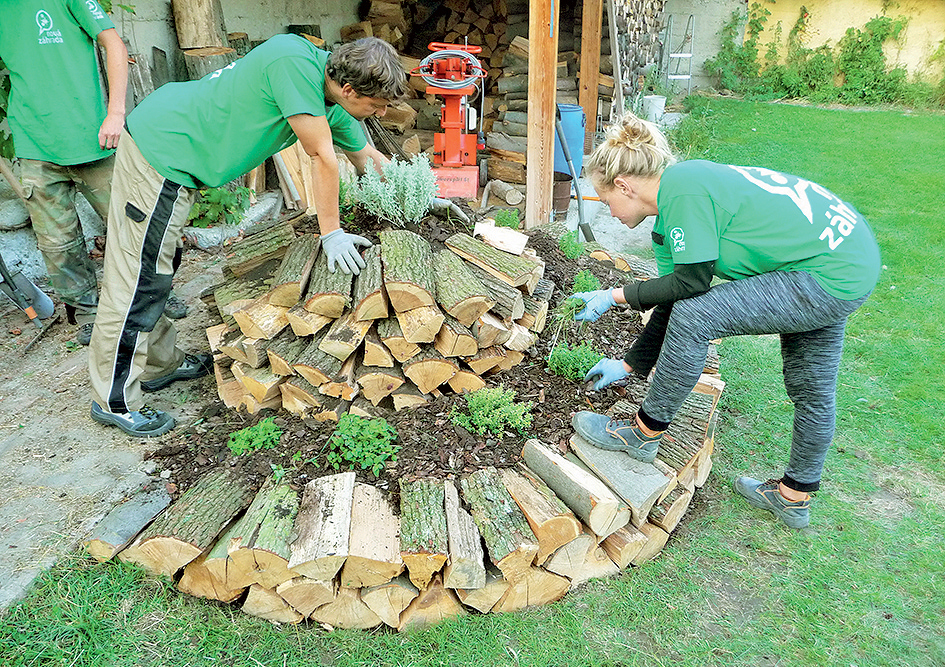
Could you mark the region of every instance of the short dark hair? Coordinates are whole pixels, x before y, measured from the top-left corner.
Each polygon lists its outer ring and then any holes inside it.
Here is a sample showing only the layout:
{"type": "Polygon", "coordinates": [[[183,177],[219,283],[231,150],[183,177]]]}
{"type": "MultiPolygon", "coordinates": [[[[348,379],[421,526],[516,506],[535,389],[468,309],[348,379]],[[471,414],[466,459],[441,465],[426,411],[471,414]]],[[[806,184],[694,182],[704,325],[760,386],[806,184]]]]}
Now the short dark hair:
{"type": "Polygon", "coordinates": [[[350,84],[359,95],[390,100],[396,100],[404,97],[407,92],[407,77],[397,52],[389,43],[375,37],[366,37],[355,41],[346,43],[335,48],[329,55],[326,70],[327,75],[339,85],[350,84]]]}

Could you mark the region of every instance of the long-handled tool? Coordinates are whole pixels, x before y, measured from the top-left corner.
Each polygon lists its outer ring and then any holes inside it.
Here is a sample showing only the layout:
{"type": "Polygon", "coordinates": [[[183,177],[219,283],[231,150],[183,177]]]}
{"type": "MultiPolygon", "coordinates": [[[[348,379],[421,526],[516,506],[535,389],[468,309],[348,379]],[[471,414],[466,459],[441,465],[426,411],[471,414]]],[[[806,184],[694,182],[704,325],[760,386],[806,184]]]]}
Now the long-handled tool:
{"type": "Polygon", "coordinates": [[[578,226],[587,242],[596,242],[595,237],[589,225],[585,221],[583,199],[579,186],[578,177],[570,153],[561,122],[561,116],[560,107],[556,106],[556,111],[555,124],[556,132],[572,178],[572,184],[577,195],[579,222],[578,226]]]}

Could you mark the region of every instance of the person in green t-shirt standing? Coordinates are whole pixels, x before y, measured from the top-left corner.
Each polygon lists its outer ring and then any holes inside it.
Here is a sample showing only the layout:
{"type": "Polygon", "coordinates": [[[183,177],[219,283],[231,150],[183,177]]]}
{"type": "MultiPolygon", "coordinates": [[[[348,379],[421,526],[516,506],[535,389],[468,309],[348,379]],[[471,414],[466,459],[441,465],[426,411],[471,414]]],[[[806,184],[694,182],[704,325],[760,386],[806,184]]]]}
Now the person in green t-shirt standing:
{"type": "Polygon", "coordinates": [[[803,528],[809,524],[810,492],[818,490],[825,458],[835,431],[837,378],[847,318],[865,301],[877,283],[881,265],[878,246],[866,220],[849,204],[815,182],[763,168],[727,165],[699,160],[676,163],[667,142],[656,126],[629,114],[611,128],[604,143],[596,149],[585,168],[603,202],[627,227],[636,227],[647,216],[657,216],[652,235],[660,277],[617,288],[574,294],[586,303],[575,319],[593,321],[619,302],[638,310],[654,309],[649,322],[623,359],[602,359],[586,376],[598,390],[633,373],[646,377],[653,370],[652,383],[634,419],[619,420],[582,410],[571,421],[577,433],[599,448],[626,452],[635,459],[652,463],[658,451],[660,439],[702,373],[711,339],[740,335],[780,334],[785,388],[795,407],[791,456],[782,478],[763,482],[744,476],[735,480],[735,489],[754,506],[771,512],[791,528],[803,528]],[[728,281],[712,285],[713,276],[728,281]]]}
{"type": "Polygon", "coordinates": [[[358,273],[365,263],[357,248],[371,243],[339,227],[339,168],[334,146],[342,150],[361,173],[372,166],[380,172],[387,159],[367,142],[359,121],[375,115],[383,116],[390,102],[406,95],[406,74],[395,49],[381,39],[367,38],[341,45],[329,54],[296,35],[276,35],[235,62],[194,82],[166,84],[142,101],[128,117],[117,154],[110,208],[102,294],[89,353],[93,419],[136,436],[158,436],[174,427],[173,417],[143,405],[142,391],[157,390],[177,380],[203,376],[213,367],[210,354],[189,355],[177,348],[174,326],[161,314],[173,274],[172,257],[198,188],[219,186],[251,170],[273,154],[299,141],[312,160],[315,205],[321,236],[321,251],[327,254],[329,269],[358,273]]]}
{"type": "Polygon", "coordinates": [[[124,121],[127,78],[127,50],[109,18],[94,0],[0,0],[0,57],[10,71],[11,89],[7,114],[27,198],[26,204],[52,286],[66,305],[69,321],[79,325],[77,341],[88,345],[98,302],[95,264],[89,256],[75,206],[76,190],[80,190],[102,219],[106,219],[114,153],[124,121]],[[107,106],[103,100],[94,45],[96,39],[106,52],[106,76],[110,93],[107,106]]]}

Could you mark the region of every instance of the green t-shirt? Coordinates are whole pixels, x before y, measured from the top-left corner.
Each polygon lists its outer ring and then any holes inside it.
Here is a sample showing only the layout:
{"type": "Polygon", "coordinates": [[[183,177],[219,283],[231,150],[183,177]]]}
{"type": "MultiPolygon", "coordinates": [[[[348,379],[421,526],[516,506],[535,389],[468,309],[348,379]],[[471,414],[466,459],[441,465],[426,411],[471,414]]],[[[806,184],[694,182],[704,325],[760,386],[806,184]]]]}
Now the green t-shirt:
{"type": "Polygon", "coordinates": [[[196,81],[166,84],[144,99],[127,118],[128,129],[145,158],[164,177],[188,187],[217,187],[251,170],[275,153],[295,143],[297,139],[286,118],[300,113],[326,117],[332,133],[333,143],[344,150],[357,151],[365,147],[366,139],[358,121],[338,105],[326,105],[323,88],[328,53],[317,48],[306,39],[293,35],[277,35],[258,46],[241,59],[196,81]]]}
{"type": "Polygon", "coordinates": [[[0,56],[10,71],[11,91],[8,108],[9,122],[17,157],[68,165],[85,163],[108,157],[113,151],[99,148],[98,131],[106,115],[93,42],[99,33],[115,27],[95,0],[0,0],[0,56]]]}
{"type": "Polygon", "coordinates": [[[798,177],[762,168],[718,164],[694,159],[667,168],[661,176],[657,205],[659,211],[654,228],[654,244],[660,275],[671,273],[675,264],[689,264],[715,260],[715,275],[728,280],[735,280],[773,271],[808,271],[828,293],[843,300],[854,300],[868,293],[876,285],[881,267],[879,249],[869,225],[854,207],[821,186],[798,177]]]}

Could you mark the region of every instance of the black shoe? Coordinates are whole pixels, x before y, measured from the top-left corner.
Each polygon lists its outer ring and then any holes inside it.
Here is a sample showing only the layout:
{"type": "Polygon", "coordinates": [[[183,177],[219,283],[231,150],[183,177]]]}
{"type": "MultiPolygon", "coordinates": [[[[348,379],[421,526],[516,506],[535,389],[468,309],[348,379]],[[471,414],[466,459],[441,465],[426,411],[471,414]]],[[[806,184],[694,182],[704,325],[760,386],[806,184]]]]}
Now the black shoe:
{"type": "Polygon", "coordinates": [[[188,307],[185,302],[181,299],[172,291],[171,291],[164,307],[164,315],[171,319],[183,319],[188,313],[188,307]]]}
{"type": "Polygon", "coordinates": [[[94,325],[93,323],[86,323],[78,327],[75,338],[77,343],[83,346],[88,346],[90,343],[94,325]]]}
{"type": "Polygon", "coordinates": [[[113,413],[104,411],[99,404],[93,401],[91,407],[90,415],[93,420],[104,425],[114,425],[129,435],[139,437],[154,437],[162,435],[174,428],[175,420],[167,413],[145,406],[139,410],[122,413],[113,413]]]}
{"type": "Polygon", "coordinates": [[[195,354],[185,353],[184,358],[178,368],[167,375],[150,380],[141,382],[142,391],[150,392],[159,390],[178,380],[199,378],[210,373],[212,369],[213,356],[209,353],[195,354]]]}

